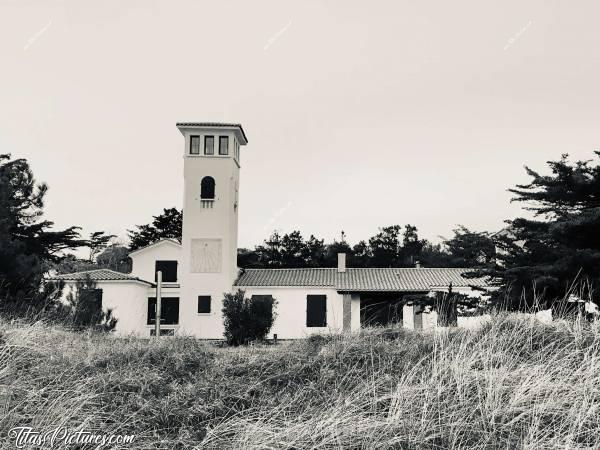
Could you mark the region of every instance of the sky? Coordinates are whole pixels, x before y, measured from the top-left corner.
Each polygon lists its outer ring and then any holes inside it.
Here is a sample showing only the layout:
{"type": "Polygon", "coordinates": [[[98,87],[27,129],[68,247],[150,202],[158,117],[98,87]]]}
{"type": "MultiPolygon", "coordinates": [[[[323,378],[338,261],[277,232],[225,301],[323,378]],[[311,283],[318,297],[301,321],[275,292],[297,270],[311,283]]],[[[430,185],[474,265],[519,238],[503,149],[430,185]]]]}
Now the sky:
{"type": "Polygon", "coordinates": [[[0,0],[0,152],[28,159],[38,180],[49,184],[44,216],[61,228],[79,224],[85,234],[101,229],[125,238],[126,230],[149,221],[165,207],[182,207],[183,138],[174,124],[184,121],[241,122],[250,141],[241,154],[239,246],[260,244],[274,229],[285,233],[295,229],[331,241],[343,230],[351,244],[374,235],[380,226],[411,223],[418,227],[420,236],[436,242],[459,224],[475,230],[499,230],[505,220],[522,215],[521,205],[510,202],[509,187],[528,181],[524,165],[543,171],[547,162],[567,153],[574,159],[590,159],[599,147],[600,117],[600,29],[597,25],[600,3],[592,1],[347,1],[171,1],[0,0]]]}

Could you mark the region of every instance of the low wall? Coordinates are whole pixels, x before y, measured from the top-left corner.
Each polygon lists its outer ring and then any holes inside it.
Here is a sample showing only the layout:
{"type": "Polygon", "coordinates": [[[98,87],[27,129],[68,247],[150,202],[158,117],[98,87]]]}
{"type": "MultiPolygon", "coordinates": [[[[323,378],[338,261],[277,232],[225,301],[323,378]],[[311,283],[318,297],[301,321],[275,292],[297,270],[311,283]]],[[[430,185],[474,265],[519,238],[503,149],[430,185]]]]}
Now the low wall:
{"type": "MultiPolygon", "coordinates": [[[[420,313],[415,313],[415,306],[404,305],[403,310],[403,327],[407,329],[418,330],[426,330],[438,327],[437,322],[438,315],[435,311],[420,313]],[[420,315],[419,319],[416,318],[420,315]]],[[[491,320],[491,315],[486,314],[475,316],[458,316],[457,324],[459,328],[472,329],[479,329],[486,323],[491,320]]],[[[553,320],[552,311],[549,309],[531,314],[523,313],[523,316],[528,316],[543,323],[551,323],[553,320]]]]}

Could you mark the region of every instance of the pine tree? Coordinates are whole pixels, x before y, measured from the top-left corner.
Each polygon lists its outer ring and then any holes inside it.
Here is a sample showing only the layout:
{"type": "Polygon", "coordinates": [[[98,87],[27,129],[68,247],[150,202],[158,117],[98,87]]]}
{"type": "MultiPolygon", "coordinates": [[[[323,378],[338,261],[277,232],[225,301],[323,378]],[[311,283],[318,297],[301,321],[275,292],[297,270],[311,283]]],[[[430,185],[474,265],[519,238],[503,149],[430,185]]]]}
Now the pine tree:
{"type": "MultiPolygon", "coordinates": [[[[525,169],[532,180],[527,184],[519,185],[509,191],[516,196],[512,200],[527,204],[526,209],[533,212],[534,219],[518,218],[509,222],[509,227],[495,239],[498,250],[498,266],[490,272],[503,286],[500,296],[508,299],[512,307],[531,306],[537,298],[551,304],[565,296],[574,283],[585,281],[597,286],[600,281],[600,167],[599,160],[570,162],[566,153],[560,160],[548,162],[551,174],[543,175],[529,168],[525,169]]],[[[595,152],[596,158],[600,157],[600,152],[595,152]]]]}
{"type": "Polygon", "coordinates": [[[37,183],[27,161],[23,159],[11,159],[10,155],[0,155],[0,289],[4,297],[22,300],[31,300],[37,297],[42,276],[50,263],[58,261],[63,250],[89,245],[87,241],[80,238],[79,227],[73,226],[61,231],[52,230],[53,222],[42,219],[45,195],[47,191],[47,184],[37,183]]]}
{"type": "Polygon", "coordinates": [[[496,254],[496,249],[494,241],[488,232],[478,232],[472,231],[462,225],[453,230],[454,236],[450,239],[444,241],[444,245],[448,255],[448,265],[452,267],[463,267],[468,268],[487,267],[495,262],[496,254]]]}
{"type": "Polygon", "coordinates": [[[92,232],[90,236],[89,243],[90,252],[89,253],[89,261],[94,262],[97,256],[106,249],[109,245],[110,241],[116,237],[115,235],[108,235],[103,231],[99,231],[95,232],[92,232]]]}
{"type": "Polygon", "coordinates": [[[162,239],[169,238],[181,241],[182,233],[183,212],[174,208],[165,208],[161,214],[154,216],[151,224],[137,225],[135,230],[128,230],[130,241],[130,250],[135,250],[154,243],[162,239]]]}

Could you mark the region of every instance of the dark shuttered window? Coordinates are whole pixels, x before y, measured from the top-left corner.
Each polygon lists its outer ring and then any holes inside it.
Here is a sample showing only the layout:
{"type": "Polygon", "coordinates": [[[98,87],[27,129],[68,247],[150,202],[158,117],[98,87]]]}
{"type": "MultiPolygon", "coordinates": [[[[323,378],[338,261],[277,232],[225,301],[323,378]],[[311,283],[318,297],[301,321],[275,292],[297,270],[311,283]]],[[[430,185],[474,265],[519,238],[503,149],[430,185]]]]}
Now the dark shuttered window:
{"type": "Polygon", "coordinates": [[[220,136],[219,139],[219,155],[228,155],[229,141],[228,136],[220,136]]]}
{"type": "Polygon", "coordinates": [[[155,281],[157,281],[157,277],[156,272],[161,271],[162,273],[162,282],[177,282],[177,269],[178,265],[177,261],[160,260],[155,262],[155,281]]]}
{"type": "MultiPolygon", "coordinates": [[[[163,297],[161,300],[161,325],[177,325],[179,317],[179,297],[163,297]]],[[[153,325],[156,323],[156,298],[151,296],[148,300],[148,316],[147,325],[153,325]]]]}
{"type": "Polygon", "coordinates": [[[200,154],[200,136],[190,136],[190,154],[192,154],[196,155],[200,154]]]}
{"type": "Polygon", "coordinates": [[[307,295],[307,327],[326,327],[327,325],[326,317],[327,313],[326,308],[326,295],[307,295]]]}
{"type": "Polygon", "coordinates": [[[202,295],[198,297],[197,312],[200,314],[207,314],[211,312],[211,296],[202,295]]]}

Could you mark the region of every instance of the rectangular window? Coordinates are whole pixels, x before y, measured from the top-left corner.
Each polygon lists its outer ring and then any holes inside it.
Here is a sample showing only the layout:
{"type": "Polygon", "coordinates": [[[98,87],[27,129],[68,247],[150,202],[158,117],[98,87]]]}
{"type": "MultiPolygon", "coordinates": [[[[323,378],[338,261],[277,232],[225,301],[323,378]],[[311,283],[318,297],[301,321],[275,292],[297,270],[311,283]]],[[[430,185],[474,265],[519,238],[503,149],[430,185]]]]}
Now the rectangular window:
{"type": "MultiPolygon", "coordinates": [[[[161,325],[177,325],[179,317],[179,297],[163,297],[161,300],[161,325]]],[[[148,308],[147,325],[153,325],[156,323],[156,298],[151,296],[148,300],[148,308]]]]}
{"type": "Polygon", "coordinates": [[[228,155],[229,143],[229,141],[228,136],[220,136],[219,139],[219,155],[228,155]]]}
{"type": "Polygon", "coordinates": [[[190,154],[198,155],[200,152],[200,136],[190,136],[190,154]]]}
{"type": "Polygon", "coordinates": [[[307,327],[327,327],[326,314],[326,295],[307,295],[307,317],[306,321],[307,327]]]}
{"type": "Polygon", "coordinates": [[[175,261],[160,260],[155,262],[155,283],[157,280],[157,272],[160,271],[162,272],[162,282],[177,282],[177,271],[178,263],[179,262],[175,261]]]}
{"type": "Polygon", "coordinates": [[[202,296],[198,296],[197,311],[200,314],[207,314],[211,312],[211,296],[201,295],[202,296]]]}
{"type": "Polygon", "coordinates": [[[204,154],[207,155],[214,155],[214,136],[205,136],[204,147],[204,154]]]}

